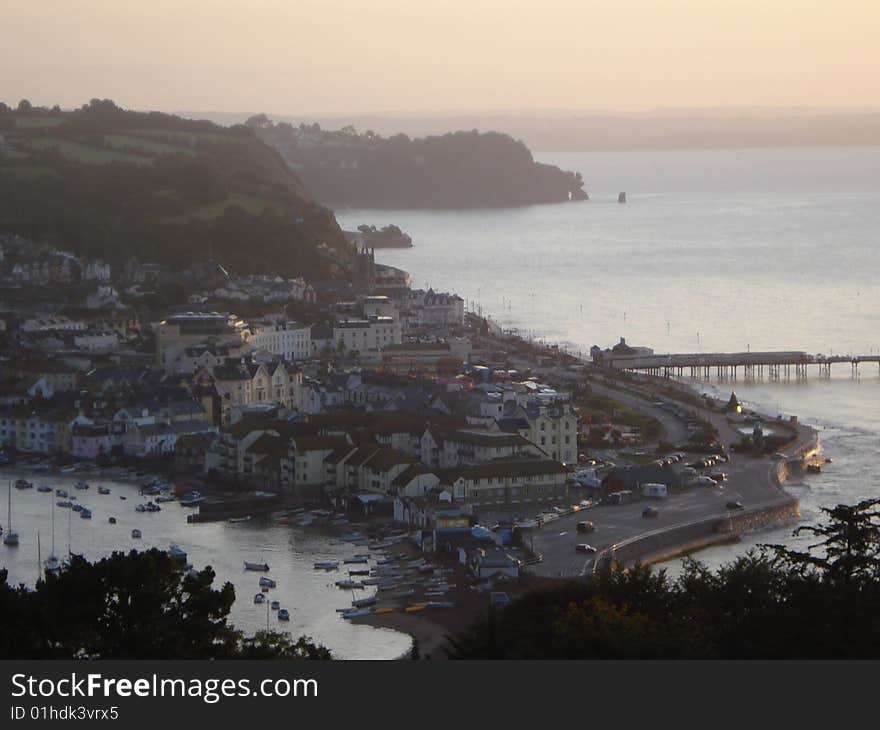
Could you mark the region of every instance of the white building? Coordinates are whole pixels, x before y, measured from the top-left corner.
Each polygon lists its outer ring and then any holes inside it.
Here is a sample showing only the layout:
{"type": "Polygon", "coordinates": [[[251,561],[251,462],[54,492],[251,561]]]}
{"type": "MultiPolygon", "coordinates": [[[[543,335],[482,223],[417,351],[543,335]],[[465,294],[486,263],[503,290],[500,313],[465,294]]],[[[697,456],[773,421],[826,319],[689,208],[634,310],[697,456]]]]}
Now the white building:
{"type": "Polygon", "coordinates": [[[333,328],[333,341],[336,346],[343,344],[346,350],[359,352],[378,351],[390,345],[402,343],[402,336],[400,323],[390,317],[379,316],[366,319],[348,319],[338,321],[333,328]]]}
{"type": "Polygon", "coordinates": [[[295,322],[286,322],[277,324],[256,325],[253,334],[249,340],[250,344],[257,349],[263,349],[271,353],[292,361],[308,359],[311,355],[311,327],[295,322]]]}

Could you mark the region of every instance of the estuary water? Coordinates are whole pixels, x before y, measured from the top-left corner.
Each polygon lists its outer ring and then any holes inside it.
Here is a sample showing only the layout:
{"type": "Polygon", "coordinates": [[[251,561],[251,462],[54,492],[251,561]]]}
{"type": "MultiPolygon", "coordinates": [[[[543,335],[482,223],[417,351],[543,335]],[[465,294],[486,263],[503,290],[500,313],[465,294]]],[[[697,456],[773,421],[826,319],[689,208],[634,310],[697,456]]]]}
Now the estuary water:
{"type": "MultiPolygon", "coordinates": [[[[348,577],[347,568],[369,567],[362,565],[342,565],[342,560],[366,549],[348,544],[316,529],[279,525],[258,520],[240,523],[216,522],[189,524],[185,518],[191,511],[174,502],[162,504],[160,513],[136,513],[135,506],[152,498],[139,496],[136,484],[87,476],[29,472],[26,468],[0,469],[0,524],[7,528],[7,493],[9,481],[25,475],[36,488],[23,490],[12,488],[13,526],[20,536],[19,547],[0,546],[0,567],[9,569],[9,583],[33,585],[38,575],[38,531],[40,554],[44,561],[52,548],[52,506],[59,498],[53,493],[39,493],[36,487],[44,484],[65,490],[94,513],[91,519],[81,519],[78,512],[55,506],[55,554],[65,560],[69,547],[93,562],[114,552],[155,548],[167,550],[172,543],[180,545],[196,570],[211,565],[216,574],[215,589],[228,580],[235,586],[236,598],[230,616],[231,623],[249,633],[268,628],[288,632],[295,638],[305,634],[331,649],[335,657],[350,659],[394,659],[405,653],[412,643],[408,636],[398,632],[349,623],[337,614],[335,608],[351,607],[352,592],[336,588],[335,581],[348,577]],[[244,570],[243,561],[269,563],[268,575],[278,584],[266,594],[266,603],[255,606],[253,596],[261,592],[258,583],[261,573],[244,570]],[[275,599],[291,613],[289,622],[280,622],[268,604],[275,599]],[[314,570],[314,562],[331,560],[340,561],[340,571],[314,570]],[[83,477],[91,484],[88,490],[76,490],[72,484],[83,477]],[[98,485],[111,488],[110,495],[97,494],[98,485]],[[131,535],[134,528],[141,530],[142,538],[134,539],[131,535]],[[116,517],[116,524],[109,524],[109,517],[116,517]]],[[[357,591],[357,599],[375,593],[375,587],[357,591]]]]}
{"type": "MultiPolygon", "coordinates": [[[[361,223],[398,225],[413,238],[414,248],[377,250],[377,260],[410,271],[414,285],[458,292],[475,309],[506,327],[585,353],[593,343],[607,348],[623,336],[630,344],[650,346],[658,353],[763,350],[802,350],[812,354],[880,353],[880,147],[638,151],[535,155],[539,160],[583,173],[590,201],[512,209],[457,211],[337,210],[339,224],[350,231],[361,223]],[[627,192],[627,204],[618,204],[618,192],[627,192]]],[[[823,452],[836,463],[789,489],[800,498],[804,523],[821,519],[820,508],[880,494],[876,471],[880,448],[880,379],[876,365],[862,365],[858,379],[852,379],[849,365],[841,364],[828,381],[819,380],[813,369],[807,382],[707,384],[726,395],[732,386],[744,401],[767,412],[796,415],[819,428],[823,452]]],[[[792,525],[759,532],[737,546],[702,552],[700,558],[711,564],[724,561],[755,542],[791,541],[792,525]]]]}

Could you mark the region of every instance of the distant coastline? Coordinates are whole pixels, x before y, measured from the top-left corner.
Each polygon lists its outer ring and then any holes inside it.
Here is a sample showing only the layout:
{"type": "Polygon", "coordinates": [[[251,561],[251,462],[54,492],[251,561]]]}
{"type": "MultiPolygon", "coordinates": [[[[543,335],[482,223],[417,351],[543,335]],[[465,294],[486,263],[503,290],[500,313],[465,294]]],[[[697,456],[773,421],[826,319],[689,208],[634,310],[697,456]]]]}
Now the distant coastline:
{"type": "MultiPolygon", "coordinates": [[[[611,150],[689,149],[772,147],[880,146],[880,110],[772,109],[664,109],[643,113],[591,112],[572,112],[449,113],[400,115],[371,114],[292,116],[274,115],[278,121],[317,123],[331,127],[349,125],[387,135],[403,133],[412,136],[435,135],[454,129],[497,130],[522,141],[534,152],[569,152],[611,150]]],[[[200,112],[179,112],[184,116],[226,124],[241,123],[249,116],[243,113],[200,112]]]]}

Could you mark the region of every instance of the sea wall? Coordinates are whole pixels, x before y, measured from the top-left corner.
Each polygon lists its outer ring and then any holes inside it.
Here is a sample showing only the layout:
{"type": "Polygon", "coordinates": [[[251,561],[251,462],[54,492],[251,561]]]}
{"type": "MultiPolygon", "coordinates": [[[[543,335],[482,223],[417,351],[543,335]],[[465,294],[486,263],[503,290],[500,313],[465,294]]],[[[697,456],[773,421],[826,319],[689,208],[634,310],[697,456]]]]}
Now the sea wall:
{"type": "Polygon", "coordinates": [[[736,512],[722,513],[698,520],[648,532],[620,542],[603,551],[595,561],[593,573],[611,570],[612,566],[629,567],[638,562],[649,564],[659,562],[713,545],[737,540],[740,534],[772,524],[797,519],[800,515],[798,502],[794,497],[787,496],[774,503],[736,512]]]}

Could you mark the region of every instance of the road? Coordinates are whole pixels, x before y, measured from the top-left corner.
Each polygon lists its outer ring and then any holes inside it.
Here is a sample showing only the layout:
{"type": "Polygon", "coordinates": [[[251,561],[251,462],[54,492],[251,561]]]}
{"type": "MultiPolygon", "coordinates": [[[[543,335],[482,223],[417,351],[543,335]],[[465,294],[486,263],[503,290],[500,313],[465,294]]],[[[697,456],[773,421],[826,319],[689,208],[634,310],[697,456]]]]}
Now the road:
{"type": "Polygon", "coordinates": [[[599,506],[561,517],[534,531],[532,548],[543,555],[543,561],[530,569],[536,574],[547,576],[579,576],[591,572],[594,556],[575,552],[577,543],[588,543],[600,551],[626,539],[667,527],[728,514],[726,503],[730,501],[741,502],[746,508],[766,507],[782,504],[791,498],[771,478],[771,462],[765,458],[735,457],[731,463],[723,465],[729,477],[722,485],[712,487],[694,486],[670,494],[664,499],[638,499],[631,504],[599,506]],[[576,523],[587,519],[595,524],[595,532],[586,534],[577,534],[576,523]],[[641,516],[646,506],[655,506],[659,512],[657,517],[648,519],[641,516]]]}
{"type": "MultiPolygon", "coordinates": [[[[775,464],[769,458],[731,453],[731,461],[717,466],[729,476],[721,485],[709,487],[693,486],[669,494],[665,499],[637,500],[630,504],[601,506],[564,516],[545,524],[533,532],[532,548],[543,555],[543,561],[530,567],[530,571],[537,575],[575,577],[591,573],[595,557],[603,550],[622,541],[667,528],[729,514],[727,502],[740,502],[747,510],[777,506],[790,502],[791,498],[775,481],[775,464]],[[595,524],[594,533],[577,534],[576,523],[585,519],[595,524]],[[577,553],[574,547],[580,543],[587,543],[598,549],[596,554],[577,553]],[[649,505],[657,507],[659,514],[654,518],[642,518],[642,511],[649,505]]],[[[664,428],[666,441],[685,444],[689,438],[685,425],[672,414],[653,405],[647,397],[642,398],[590,381],[590,388],[599,395],[611,398],[643,414],[657,419],[664,428]]],[[[720,439],[727,449],[741,440],[742,434],[728,422],[726,413],[698,408],[699,415],[709,420],[718,431],[720,439]]],[[[797,442],[786,451],[792,454],[809,449],[814,434],[810,428],[797,426],[797,442]]],[[[581,380],[582,376],[560,368],[544,369],[544,374],[566,381],[581,380]]],[[[692,405],[680,403],[684,411],[694,410],[692,405]]]]}
{"type": "Polygon", "coordinates": [[[648,400],[628,394],[616,389],[598,384],[594,381],[590,381],[590,390],[598,395],[610,398],[642,414],[656,419],[662,426],[665,440],[673,444],[684,444],[690,439],[689,435],[683,423],[666,411],[654,405],[648,400]]]}

